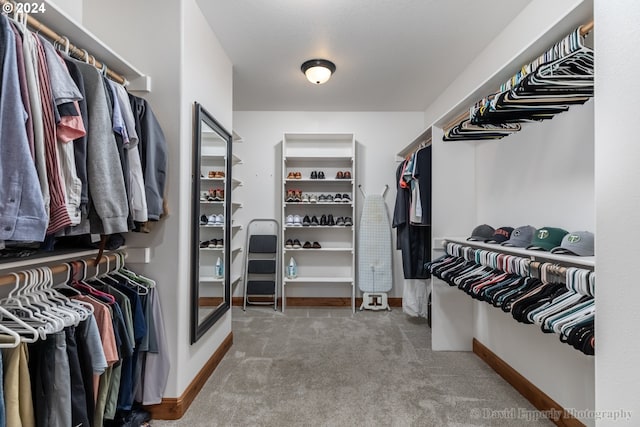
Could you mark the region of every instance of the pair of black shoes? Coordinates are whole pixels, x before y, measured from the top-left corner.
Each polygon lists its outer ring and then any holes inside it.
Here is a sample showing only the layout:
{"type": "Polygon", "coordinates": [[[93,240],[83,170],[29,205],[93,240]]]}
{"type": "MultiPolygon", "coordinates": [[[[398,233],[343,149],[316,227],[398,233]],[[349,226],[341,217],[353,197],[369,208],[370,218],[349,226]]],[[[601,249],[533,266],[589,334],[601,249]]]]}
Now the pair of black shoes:
{"type": "Polygon", "coordinates": [[[310,177],[312,179],[325,179],[325,175],[323,171],[312,171],[310,177]]]}
{"type": "Polygon", "coordinates": [[[329,216],[323,214],[320,219],[320,225],[328,226],[332,226],[336,225],[336,223],[332,214],[327,215],[329,216]]]}
{"type": "Polygon", "coordinates": [[[305,226],[316,226],[320,225],[318,219],[315,215],[310,218],[308,215],[305,215],[305,217],[303,219],[302,225],[305,226]]]}

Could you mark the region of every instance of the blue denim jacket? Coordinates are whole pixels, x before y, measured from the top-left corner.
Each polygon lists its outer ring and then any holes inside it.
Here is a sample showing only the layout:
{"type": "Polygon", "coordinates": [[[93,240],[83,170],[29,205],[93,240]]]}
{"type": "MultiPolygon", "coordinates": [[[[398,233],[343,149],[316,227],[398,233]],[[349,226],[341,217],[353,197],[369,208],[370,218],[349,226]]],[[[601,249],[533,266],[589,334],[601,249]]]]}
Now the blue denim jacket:
{"type": "Polygon", "coordinates": [[[27,116],[21,99],[18,76],[15,36],[5,15],[0,15],[0,34],[3,53],[2,72],[0,86],[0,240],[29,241],[44,241],[48,220],[34,162],[31,156],[26,131],[26,122],[27,116]]]}

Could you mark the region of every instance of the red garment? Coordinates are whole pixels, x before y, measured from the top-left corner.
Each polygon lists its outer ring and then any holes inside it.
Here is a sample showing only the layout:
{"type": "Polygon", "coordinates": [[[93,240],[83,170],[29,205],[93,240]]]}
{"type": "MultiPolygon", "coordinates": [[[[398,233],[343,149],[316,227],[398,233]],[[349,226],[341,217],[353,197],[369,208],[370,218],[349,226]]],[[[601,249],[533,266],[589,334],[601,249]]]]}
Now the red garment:
{"type": "Polygon", "coordinates": [[[56,127],[53,102],[51,91],[50,78],[48,71],[44,49],[38,37],[34,35],[30,35],[34,38],[37,47],[38,65],[38,74],[40,86],[40,94],[43,113],[44,137],[45,143],[47,176],[49,185],[51,201],[50,202],[50,213],[49,224],[47,230],[47,234],[53,234],[71,225],[71,222],[66,205],[66,199],[60,171],[56,146],[57,141],[56,136],[56,127]]]}

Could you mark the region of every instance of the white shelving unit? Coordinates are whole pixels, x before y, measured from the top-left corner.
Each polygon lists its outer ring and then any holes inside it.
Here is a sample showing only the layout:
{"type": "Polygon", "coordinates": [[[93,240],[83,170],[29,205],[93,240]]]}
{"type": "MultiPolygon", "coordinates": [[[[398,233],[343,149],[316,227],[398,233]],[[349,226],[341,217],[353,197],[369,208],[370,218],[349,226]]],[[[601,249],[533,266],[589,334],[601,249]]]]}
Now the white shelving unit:
{"type": "MultiPolygon", "coordinates": [[[[231,263],[232,269],[237,256],[242,253],[244,249],[242,243],[242,239],[237,238],[237,232],[243,229],[242,225],[234,222],[233,215],[237,210],[243,207],[242,203],[239,200],[231,199],[232,214],[231,229],[232,235],[230,244],[231,252],[231,263]]],[[[241,179],[236,178],[236,172],[235,168],[243,163],[241,158],[234,154],[232,156],[232,162],[233,176],[231,182],[231,186],[234,190],[244,185],[241,179]]],[[[232,131],[232,145],[239,144],[244,142],[243,138],[234,131],[232,131]]],[[[241,275],[234,274],[232,277],[231,286],[232,286],[231,293],[233,296],[233,286],[237,284],[242,279],[241,275]]],[[[238,194],[233,190],[233,198],[238,194]]],[[[233,152],[235,152],[235,148],[234,146],[233,152]]],[[[241,260],[241,258],[236,259],[241,260]]]]}
{"type": "Polygon", "coordinates": [[[281,213],[282,234],[281,238],[282,246],[282,310],[286,309],[286,287],[299,285],[308,288],[319,289],[328,284],[343,284],[350,285],[351,309],[355,312],[355,201],[356,197],[355,136],[351,133],[284,133],[282,149],[281,213]],[[302,195],[325,195],[348,194],[351,202],[287,202],[287,191],[297,191],[302,195]],[[328,221],[331,214],[335,222],[339,217],[351,219],[352,226],[332,225],[292,226],[286,222],[289,215],[304,219],[306,215],[310,219],[315,216],[320,224],[323,214],[328,221]],[[287,240],[299,240],[302,246],[305,242],[319,242],[321,249],[286,248],[287,240]],[[288,277],[286,273],[289,262],[293,256],[297,264],[297,274],[295,278],[288,277]],[[324,179],[311,179],[312,172],[324,172],[324,179]],[[350,178],[337,178],[338,172],[349,172],[350,178]],[[300,172],[300,179],[290,178],[290,172],[300,172]]]}

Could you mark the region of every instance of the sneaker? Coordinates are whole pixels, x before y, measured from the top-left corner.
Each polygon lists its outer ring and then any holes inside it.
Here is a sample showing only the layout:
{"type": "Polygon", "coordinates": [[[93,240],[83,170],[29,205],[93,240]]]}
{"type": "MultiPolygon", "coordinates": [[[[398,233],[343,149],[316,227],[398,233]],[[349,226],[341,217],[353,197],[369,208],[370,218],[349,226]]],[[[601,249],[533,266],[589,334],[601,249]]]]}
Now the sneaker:
{"type": "Polygon", "coordinates": [[[308,249],[312,248],[312,244],[308,241],[306,241],[303,246],[304,249],[308,249]]]}
{"type": "Polygon", "coordinates": [[[310,175],[310,179],[316,179],[318,178],[317,171],[312,171],[310,175]]]}
{"type": "Polygon", "coordinates": [[[318,179],[325,179],[325,175],[323,171],[318,171],[318,175],[317,173],[318,179]]]}
{"type": "Polygon", "coordinates": [[[293,202],[295,201],[294,190],[287,190],[287,194],[285,200],[287,202],[293,202]]]}
{"type": "Polygon", "coordinates": [[[329,203],[333,203],[334,200],[332,195],[327,195],[326,198],[326,202],[329,203]]]}
{"type": "Polygon", "coordinates": [[[285,244],[285,248],[289,249],[293,248],[293,243],[292,239],[288,239],[285,244]]]}
{"type": "Polygon", "coordinates": [[[208,242],[208,248],[216,248],[218,243],[217,244],[218,240],[217,239],[213,239],[209,241],[208,242]]]}
{"type": "Polygon", "coordinates": [[[218,248],[223,248],[224,246],[224,239],[220,239],[216,240],[216,242],[215,247],[218,248]]]}
{"type": "Polygon", "coordinates": [[[352,226],[353,224],[352,219],[349,217],[345,217],[344,224],[346,226],[352,226]]]}
{"type": "Polygon", "coordinates": [[[335,224],[337,226],[343,226],[345,225],[344,218],[342,217],[338,217],[335,224]]]}
{"type": "Polygon", "coordinates": [[[336,179],[343,179],[343,173],[342,171],[338,171],[336,175],[336,179]]]}
{"type": "Polygon", "coordinates": [[[286,218],[285,222],[285,226],[293,226],[294,224],[294,216],[292,215],[288,215],[286,218]]]}
{"type": "Polygon", "coordinates": [[[334,197],[334,202],[343,202],[342,197],[340,193],[336,193],[336,195],[334,197]]]}
{"type": "Polygon", "coordinates": [[[200,241],[199,247],[202,248],[208,248],[209,242],[210,241],[202,241],[201,243],[200,241]]]}
{"type": "Polygon", "coordinates": [[[206,215],[202,215],[200,218],[200,225],[206,225],[208,222],[208,217],[206,215]]]}
{"type": "Polygon", "coordinates": [[[311,194],[309,197],[310,204],[311,203],[317,203],[318,199],[317,201],[317,196],[315,194],[311,194]]]}
{"type": "Polygon", "coordinates": [[[342,194],[342,202],[347,203],[351,203],[351,199],[349,195],[347,194],[342,194]]]}
{"type": "Polygon", "coordinates": [[[336,225],[334,218],[332,214],[329,214],[327,220],[327,225],[332,226],[336,225]]]}
{"type": "Polygon", "coordinates": [[[298,249],[301,248],[301,244],[299,240],[298,239],[294,239],[293,244],[292,242],[292,246],[294,249],[298,249]]]}
{"type": "Polygon", "coordinates": [[[321,217],[319,225],[324,226],[328,225],[327,224],[327,219],[326,215],[323,214],[321,217]]]}
{"type": "Polygon", "coordinates": [[[215,216],[215,220],[214,220],[216,225],[223,225],[224,223],[224,216],[222,214],[215,216]]]}
{"type": "Polygon", "coordinates": [[[313,217],[312,215],[311,222],[311,226],[318,226],[319,224],[318,218],[314,215],[313,217]]]}
{"type": "Polygon", "coordinates": [[[287,179],[295,179],[295,172],[289,172],[287,176],[287,179]]]}
{"type": "Polygon", "coordinates": [[[215,225],[216,223],[216,221],[217,215],[213,214],[208,217],[207,225],[215,225]]]}
{"type": "Polygon", "coordinates": [[[303,219],[302,224],[304,226],[309,226],[311,224],[310,219],[308,215],[305,215],[303,219]]]}
{"type": "Polygon", "coordinates": [[[294,190],[294,201],[297,202],[301,202],[302,200],[302,194],[301,190],[294,190]]]}
{"type": "Polygon", "coordinates": [[[208,193],[209,192],[202,192],[200,197],[200,201],[207,201],[208,193]]]}
{"type": "Polygon", "coordinates": [[[326,200],[326,196],[323,194],[321,194],[318,199],[318,202],[320,203],[324,203],[328,200],[326,200]]]}
{"type": "Polygon", "coordinates": [[[321,245],[317,242],[313,242],[312,247],[314,249],[321,249],[321,245]]]}
{"type": "Polygon", "coordinates": [[[294,215],[293,220],[293,226],[302,226],[302,218],[298,215],[294,215]]]}
{"type": "Polygon", "coordinates": [[[302,202],[305,203],[309,203],[310,201],[309,195],[305,193],[305,194],[302,195],[302,202]]]}

